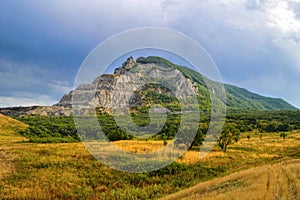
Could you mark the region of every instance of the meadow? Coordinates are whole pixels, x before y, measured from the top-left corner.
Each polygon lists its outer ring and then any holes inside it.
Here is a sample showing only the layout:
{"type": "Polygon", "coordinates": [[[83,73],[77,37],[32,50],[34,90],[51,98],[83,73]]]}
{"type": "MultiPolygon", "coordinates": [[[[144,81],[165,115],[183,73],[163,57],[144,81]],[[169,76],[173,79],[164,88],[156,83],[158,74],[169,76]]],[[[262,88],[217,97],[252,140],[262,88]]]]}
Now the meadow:
{"type": "MultiPolygon", "coordinates": [[[[7,138],[6,134],[0,134],[0,159],[1,167],[5,172],[1,173],[0,186],[0,199],[158,199],[198,184],[212,184],[205,181],[216,180],[216,189],[211,189],[211,193],[203,197],[211,199],[220,198],[229,195],[234,196],[233,188],[243,184],[245,191],[240,190],[240,195],[245,195],[252,190],[257,195],[262,188],[259,184],[250,184],[249,179],[257,181],[263,185],[267,175],[260,176],[268,166],[280,166],[274,168],[272,174],[278,174],[268,184],[275,190],[279,190],[277,200],[290,190],[274,183],[275,178],[286,183],[284,179],[286,171],[280,169],[284,168],[283,162],[293,162],[300,157],[300,131],[295,130],[287,132],[287,136],[284,140],[277,132],[259,134],[258,130],[241,133],[239,141],[229,146],[225,153],[217,146],[204,158],[199,158],[199,147],[194,147],[170,165],[154,172],[135,174],[114,170],[99,162],[87,151],[82,143],[29,143],[27,139],[15,133],[10,133],[12,137],[7,138]],[[247,184],[239,180],[230,178],[226,181],[228,175],[241,172],[247,184]],[[243,175],[244,171],[254,167],[259,167],[253,172],[243,175]],[[225,177],[225,181],[217,181],[221,177],[225,177]]],[[[147,141],[126,140],[113,142],[119,147],[127,151],[138,153],[145,153],[157,150],[164,147],[164,141],[147,140],[147,141]]],[[[296,164],[288,168],[291,175],[288,179],[299,181],[299,171],[296,164]]],[[[199,192],[190,192],[185,198],[199,197],[199,192]]],[[[294,195],[299,195],[299,185],[292,190],[294,195]]],[[[277,199],[270,196],[263,196],[267,199],[277,199]]],[[[194,191],[204,191],[202,186],[194,191]]]]}
{"type": "Polygon", "coordinates": [[[174,200],[205,199],[222,200],[226,199],[235,200],[244,199],[248,200],[253,199],[259,200],[270,199],[288,199],[295,200],[299,199],[300,189],[300,179],[299,181],[300,173],[300,159],[281,162],[281,163],[267,165],[256,167],[229,175],[221,178],[217,178],[203,183],[198,184],[190,188],[165,197],[162,200],[174,200]]]}

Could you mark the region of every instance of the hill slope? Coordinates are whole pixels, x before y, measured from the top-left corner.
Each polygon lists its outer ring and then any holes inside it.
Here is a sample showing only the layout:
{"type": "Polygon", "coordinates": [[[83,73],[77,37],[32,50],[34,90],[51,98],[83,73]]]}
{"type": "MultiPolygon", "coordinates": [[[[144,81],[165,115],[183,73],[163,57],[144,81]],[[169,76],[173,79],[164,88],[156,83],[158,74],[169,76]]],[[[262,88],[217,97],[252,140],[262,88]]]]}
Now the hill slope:
{"type": "Polygon", "coordinates": [[[29,126],[9,117],[3,116],[5,115],[0,114],[0,186],[1,184],[1,179],[12,172],[14,167],[12,163],[12,162],[15,158],[15,155],[9,151],[11,142],[16,142],[26,140],[26,138],[19,135],[16,133],[20,130],[25,129],[29,126]]]}
{"type": "MultiPolygon", "coordinates": [[[[298,109],[282,99],[276,98],[265,97],[251,92],[245,89],[235,86],[227,84],[223,84],[226,90],[226,105],[231,109],[242,109],[265,110],[296,110],[298,109]]],[[[202,75],[189,68],[177,65],[176,65],[165,59],[160,57],[151,56],[146,58],[142,57],[138,58],[136,62],[138,63],[145,64],[153,63],[161,65],[166,65],[170,67],[178,69],[184,76],[188,78],[202,86],[206,87],[205,81],[211,81],[202,75]]]]}
{"type": "Polygon", "coordinates": [[[243,199],[256,199],[260,200],[279,199],[299,199],[300,191],[300,182],[298,178],[300,174],[299,172],[300,160],[292,160],[272,165],[267,165],[250,169],[232,174],[225,177],[215,179],[207,182],[201,183],[190,188],[162,198],[162,200],[171,200],[208,199],[215,200],[230,199],[234,200],[243,199]]]}
{"type": "Polygon", "coordinates": [[[9,117],[0,114],[0,139],[3,141],[13,141],[25,139],[25,138],[18,135],[17,132],[25,129],[29,126],[19,121],[9,117]]]}

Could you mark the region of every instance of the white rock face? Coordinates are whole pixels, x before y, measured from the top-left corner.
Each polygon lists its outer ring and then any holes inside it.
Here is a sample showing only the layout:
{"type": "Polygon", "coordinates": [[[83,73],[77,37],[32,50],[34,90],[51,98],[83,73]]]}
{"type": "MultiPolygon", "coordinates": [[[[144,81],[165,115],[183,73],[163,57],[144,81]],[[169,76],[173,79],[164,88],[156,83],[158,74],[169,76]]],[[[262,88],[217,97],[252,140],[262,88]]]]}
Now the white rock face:
{"type": "MultiPolygon", "coordinates": [[[[95,113],[95,108],[98,107],[104,112],[111,113],[123,113],[127,111],[129,107],[141,105],[142,101],[141,97],[135,93],[138,91],[143,91],[151,84],[156,84],[168,89],[155,88],[155,92],[159,94],[164,94],[175,97],[180,101],[181,100],[195,99],[197,91],[190,79],[185,78],[179,70],[167,66],[150,63],[151,64],[144,64],[135,62],[131,56],[127,61],[123,63],[122,67],[115,69],[114,74],[104,74],[95,78],[93,82],[89,84],[85,83],[80,85],[74,90],[62,97],[59,103],[52,106],[36,106],[30,107],[8,108],[0,109],[1,114],[13,116],[34,115],[61,116],[68,116],[72,114],[86,114],[95,113]]],[[[165,111],[160,108],[154,108],[153,111],[159,113],[165,111]]]]}
{"type": "Polygon", "coordinates": [[[137,105],[140,103],[140,99],[134,99],[134,91],[142,90],[148,84],[157,84],[169,89],[172,95],[180,99],[186,100],[190,98],[194,98],[196,94],[196,90],[193,84],[189,79],[185,78],[179,70],[161,65],[153,64],[144,64],[136,63],[131,56],[121,67],[116,69],[114,74],[104,74],[96,78],[95,79],[92,84],[81,84],[80,86],[63,97],[57,105],[62,106],[71,106],[80,108],[89,108],[93,109],[99,107],[105,112],[121,112],[129,106],[137,105]]]}

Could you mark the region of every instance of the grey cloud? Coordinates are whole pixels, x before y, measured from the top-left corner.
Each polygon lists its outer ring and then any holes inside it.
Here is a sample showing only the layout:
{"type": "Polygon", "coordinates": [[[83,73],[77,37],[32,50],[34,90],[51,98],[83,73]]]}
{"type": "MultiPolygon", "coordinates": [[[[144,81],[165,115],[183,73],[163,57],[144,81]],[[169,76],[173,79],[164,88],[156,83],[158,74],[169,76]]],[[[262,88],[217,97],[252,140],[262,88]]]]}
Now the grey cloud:
{"type": "MultiPolygon", "coordinates": [[[[113,34],[133,28],[149,26],[156,26],[170,28],[180,31],[190,36],[205,47],[208,52],[217,63],[226,81],[238,84],[264,94],[274,94],[286,99],[300,99],[300,94],[296,93],[291,94],[287,89],[270,90],[271,83],[258,78],[275,69],[283,74],[285,81],[292,73],[294,78],[284,82],[285,88],[289,85],[296,90],[298,86],[300,67],[299,28],[283,33],[280,26],[269,27],[274,17],[270,11],[280,3],[288,2],[289,7],[295,15],[293,23],[299,21],[299,4],[295,1],[284,1],[249,0],[245,1],[235,0],[214,1],[206,0],[199,1],[195,0],[188,1],[174,0],[155,0],[143,1],[135,0],[121,1],[117,0],[107,1],[101,1],[93,0],[84,2],[79,0],[54,1],[38,1],[30,0],[26,3],[29,11],[36,12],[43,15],[38,24],[45,24],[47,35],[42,39],[49,40],[52,45],[55,41],[57,45],[43,54],[52,53],[54,57],[46,57],[47,61],[64,60],[69,66],[72,62],[73,68],[64,67],[64,72],[76,71],[76,69],[89,51],[100,42],[113,34]],[[61,47],[64,52],[74,50],[79,52],[68,54],[69,57],[59,56],[61,47]],[[265,85],[263,90],[260,85],[265,85]]],[[[0,83],[5,85],[6,89],[24,88],[43,92],[47,91],[56,98],[69,88],[73,79],[64,77],[60,68],[45,67],[46,71],[40,66],[27,68],[19,62],[17,66],[21,69],[12,66],[0,68],[0,83]],[[61,81],[65,78],[69,83],[61,83],[52,80],[61,81]],[[2,73],[9,73],[6,77],[2,73]]],[[[277,78],[278,73],[269,73],[271,80],[277,78]]],[[[31,56],[28,60],[35,60],[31,56]]]]}

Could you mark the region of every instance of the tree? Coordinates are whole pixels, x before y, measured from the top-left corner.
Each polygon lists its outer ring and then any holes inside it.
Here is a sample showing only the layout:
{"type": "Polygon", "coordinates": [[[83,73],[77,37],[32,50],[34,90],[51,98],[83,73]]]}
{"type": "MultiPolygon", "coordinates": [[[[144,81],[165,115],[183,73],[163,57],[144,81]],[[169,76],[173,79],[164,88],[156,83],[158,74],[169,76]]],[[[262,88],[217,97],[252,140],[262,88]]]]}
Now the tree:
{"type": "Polygon", "coordinates": [[[199,128],[197,132],[197,133],[192,143],[190,148],[195,147],[193,146],[198,146],[202,145],[202,144],[204,140],[205,135],[203,133],[199,128]]]}
{"type": "Polygon", "coordinates": [[[277,128],[276,130],[276,126],[273,122],[271,123],[270,123],[266,126],[265,131],[270,132],[276,132],[277,128]]]}
{"type": "Polygon", "coordinates": [[[249,135],[247,135],[247,139],[250,140],[251,136],[249,135]]]}
{"type": "Polygon", "coordinates": [[[166,139],[165,139],[163,141],[165,147],[168,143],[166,139]]]}
{"type": "Polygon", "coordinates": [[[279,131],[289,131],[290,130],[290,126],[287,124],[280,124],[277,129],[279,131]]]}
{"type": "Polygon", "coordinates": [[[284,132],[280,134],[280,138],[281,136],[284,140],[287,136],[287,133],[284,133],[284,132]]]}
{"type": "Polygon", "coordinates": [[[218,140],[218,145],[222,150],[222,151],[226,152],[227,148],[228,144],[229,145],[235,140],[239,137],[240,133],[238,129],[236,128],[236,124],[234,123],[228,123],[227,125],[226,123],[221,134],[218,140]]]}
{"type": "Polygon", "coordinates": [[[111,130],[107,135],[108,139],[111,141],[126,140],[127,140],[131,139],[128,134],[122,131],[117,129],[118,130],[111,130]]]}

